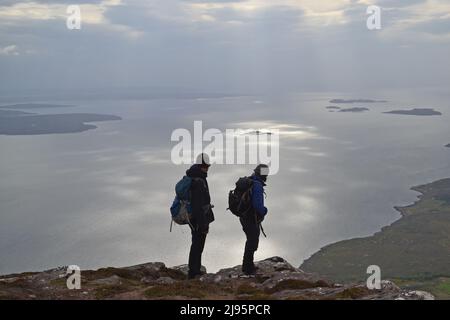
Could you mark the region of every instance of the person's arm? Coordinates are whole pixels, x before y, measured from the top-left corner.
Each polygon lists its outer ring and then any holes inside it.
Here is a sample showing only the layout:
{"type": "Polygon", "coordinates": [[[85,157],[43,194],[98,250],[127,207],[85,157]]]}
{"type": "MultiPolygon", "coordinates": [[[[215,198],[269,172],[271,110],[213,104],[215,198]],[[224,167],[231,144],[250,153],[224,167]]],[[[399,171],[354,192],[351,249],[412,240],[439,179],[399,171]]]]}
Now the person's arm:
{"type": "Polygon", "coordinates": [[[258,215],[262,218],[267,214],[267,209],[264,205],[264,192],[262,184],[257,182],[253,182],[252,195],[252,204],[258,215]]]}

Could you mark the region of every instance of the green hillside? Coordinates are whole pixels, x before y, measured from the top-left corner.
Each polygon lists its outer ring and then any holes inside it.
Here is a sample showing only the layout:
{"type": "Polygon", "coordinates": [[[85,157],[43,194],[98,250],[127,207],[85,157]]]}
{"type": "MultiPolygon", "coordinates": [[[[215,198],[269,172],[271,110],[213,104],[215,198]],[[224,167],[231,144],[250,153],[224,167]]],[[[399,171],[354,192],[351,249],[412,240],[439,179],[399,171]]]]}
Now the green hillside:
{"type": "Polygon", "coordinates": [[[450,298],[450,179],[444,179],[429,184],[411,188],[423,194],[417,202],[410,206],[398,208],[403,217],[370,237],[353,239],[342,241],[326,246],[305,261],[301,267],[304,271],[317,272],[334,280],[345,282],[356,281],[365,281],[368,276],[365,271],[369,265],[378,265],[381,269],[382,279],[392,279],[403,286],[420,289],[427,289],[440,298],[450,298]]]}

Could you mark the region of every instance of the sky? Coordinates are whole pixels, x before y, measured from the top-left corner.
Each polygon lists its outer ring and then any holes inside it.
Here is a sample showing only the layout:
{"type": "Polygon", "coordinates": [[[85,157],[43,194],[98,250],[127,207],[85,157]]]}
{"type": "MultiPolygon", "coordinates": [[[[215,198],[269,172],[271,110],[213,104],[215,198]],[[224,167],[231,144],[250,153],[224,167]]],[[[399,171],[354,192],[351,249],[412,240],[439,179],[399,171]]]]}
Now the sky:
{"type": "Polygon", "coordinates": [[[450,87],[450,1],[446,0],[261,0],[64,0],[1,0],[0,8],[0,93],[18,93],[65,90],[79,91],[88,89],[145,87],[168,88],[185,88],[205,92],[232,92],[236,93],[294,91],[345,91],[450,87]],[[67,7],[76,4],[81,8],[81,30],[70,30],[66,27],[67,7]],[[368,30],[366,10],[369,5],[381,6],[381,30],[368,30]]]}

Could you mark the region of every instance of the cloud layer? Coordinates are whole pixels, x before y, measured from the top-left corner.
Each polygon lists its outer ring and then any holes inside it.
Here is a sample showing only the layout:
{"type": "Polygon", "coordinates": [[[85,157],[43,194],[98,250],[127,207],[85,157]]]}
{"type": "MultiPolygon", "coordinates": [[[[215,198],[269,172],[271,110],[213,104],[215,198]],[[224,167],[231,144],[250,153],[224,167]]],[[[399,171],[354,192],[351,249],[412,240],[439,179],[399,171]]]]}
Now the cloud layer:
{"type": "Polygon", "coordinates": [[[375,1],[382,9],[382,30],[369,32],[366,27],[366,7],[374,3],[368,0],[307,0],[303,1],[291,0],[270,1],[266,0],[161,0],[157,1],[135,0],[69,1],[35,0],[31,1],[3,1],[0,7],[0,82],[5,90],[101,87],[158,86],[188,87],[196,90],[209,91],[259,92],[287,90],[334,90],[426,87],[435,86],[446,86],[450,83],[448,58],[450,51],[450,3],[445,0],[415,0],[375,1]],[[67,5],[80,4],[82,19],[82,30],[66,29],[67,5]]]}

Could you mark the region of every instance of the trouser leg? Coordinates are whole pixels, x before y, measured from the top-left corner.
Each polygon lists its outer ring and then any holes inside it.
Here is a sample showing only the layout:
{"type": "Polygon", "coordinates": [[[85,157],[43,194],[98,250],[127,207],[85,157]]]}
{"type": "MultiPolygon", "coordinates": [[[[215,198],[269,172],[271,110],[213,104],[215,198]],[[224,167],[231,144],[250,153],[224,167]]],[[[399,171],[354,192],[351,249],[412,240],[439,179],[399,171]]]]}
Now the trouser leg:
{"type": "Polygon", "coordinates": [[[205,243],[206,237],[206,233],[202,233],[197,231],[192,230],[192,240],[189,257],[189,274],[190,276],[194,276],[198,274],[200,274],[201,264],[201,258],[205,243]]]}
{"type": "Polygon", "coordinates": [[[250,273],[255,270],[254,261],[254,252],[257,251],[259,242],[260,230],[259,225],[254,222],[245,221],[241,220],[241,223],[247,239],[246,241],[243,259],[242,270],[250,273]]]}

